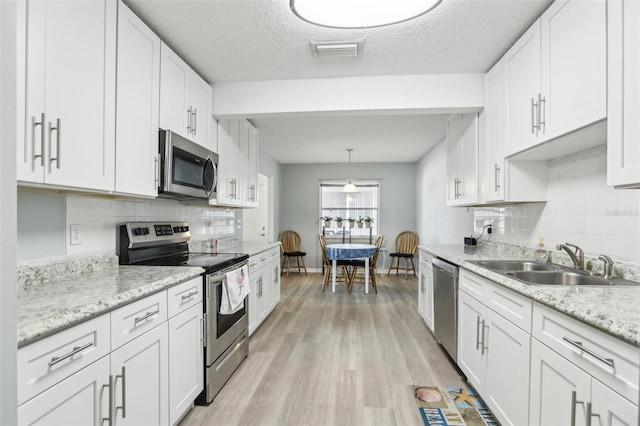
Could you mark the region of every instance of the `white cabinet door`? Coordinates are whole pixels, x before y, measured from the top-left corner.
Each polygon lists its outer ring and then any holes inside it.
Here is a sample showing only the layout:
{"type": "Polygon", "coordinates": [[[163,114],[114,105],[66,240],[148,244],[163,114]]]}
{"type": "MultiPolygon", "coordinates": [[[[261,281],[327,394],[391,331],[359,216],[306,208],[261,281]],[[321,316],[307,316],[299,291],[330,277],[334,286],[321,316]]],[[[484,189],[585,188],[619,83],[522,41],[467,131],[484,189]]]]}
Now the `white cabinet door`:
{"type": "Polygon", "coordinates": [[[601,426],[633,426],[638,425],[639,417],[638,406],[630,402],[597,380],[592,379],[591,392],[592,414],[591,424],[601,426]]]}
{"type": "Polygon", "coordinates": [[[203,333],[203,313],[201,304],[198,304],[170,319],[168,323],[169,331],[169,405],[169,423],[173,425],[189,410],[195,399],[204,388],[203,333]]]}
{"type": "Polygon", "coordinates": [[[504,177],[505,173],[504,162],[504,128],[505,124],[503,110],[503,62],[499,61],[485,76],[484,83],[484,90],[485,108],[481,115],[485,130],[480,135],[479,160],[481,202],[504,201],[504,177]]]}
{"type": "Polygon", "coordinates": [[[244,182],[244,189],[243,205],[246,207],[256,207],[258,204],[258,134],[257,129],[246,120],[243,120],[242,124],[243,138],[246,138],[246,144],[242,144],[246,151],[244,154],[244,160],[246,163],[246,179],[244,182]]]}
{"type": "Polygon", "coordinates": [[[447,173],[448,181],[448,205],[469,205],[477,203],[478,197],[478,114],[455,114],[450,118],[448,123],[447,138],[449,146],[447,163],[448,167],[447,173]]]}
{"type": "Polygon", "coordinates": [[[549,140],[603,119],[607,117],[606,104],[607,53],[606,38],[607,24],[606,1],[555,0],[541,17],[541,91],[544,101],[540,108],[541,114],[541,140],[549,140]]]}
{"type": "Polygon", "coordinates": [[[485,378],[485,391],[482,395],[502,425],[526,425],[528,421],[529,395],[529,373],[531,336],[521,329],[492,310],[487,308],[486,323],[488,327],[484,338],[486,345],[487,368],[485,378]]]}
{"type": "Polygon", "coordinates": [[[531,350],[530,414],[529,421],[530,426],[571,425],[584,425],[586,420],[586,404],[590,397],[590,376],[582,370],[535,339],[532,339],[531,350]],[[575,407],[575,423],[571,422],[572,407],[575,407]],[[572,403],[572,394],[575,390],[576,398],[580,403],[572,403]]]}
{"type": "Polygon", "coordinates": [[[484,354],[487,348],[485,346],[486,326],[485,316],[486,308],[482,303],[467,294],[463,292],[459,292],[458,309],[458,358],[457,363],[460,368],[466,375],[469,382],[482,394],[485,390],[485,374],[487,358],[484,354]]]}
{"type": "Polygon", "coordinates": [[[159,125],[161,128],[170,130],[186,138],[190,139],[190,129],[189,125],[191,118],[189,107],[190,87],[190,78],[191,70],[183,60],[165,44],[161,42],[161,69],[160,92],[160,112],[159,125]]]}
{"type": "Polygon", "coordinates": [[[111,372],[114,376],[114,386],[115,422],[119,425],[167,425],[169,412],[168,353],[168,328],[166,320],[158,326],[133,340],[111,353],[111,372]]]}
{"type": "Polygon", "coordinates": [[[540,92],[541,82],[540,70],[541,65],[540,24],[537,20],[504,56],[504,77],[505,81],[504,90],[504,109],[506,125],[506,153],[510,154],[521,150],[536,143],[536,130],[534,126],[537,119],[534,104],[538,102],[537,96],[540,92]]]}
{"type": "Polygon", "coordinates": [[[267,309],[268,312],[271,312],[279,302],[281,297],[281,284],[280,261],[278,260],[270,263],[269,269],[270,271],[270,285],[269,294],[270,298],[269,302],[267,309]]]}
{"type": "Polygon", "coordinates": [[[49,184],[108,191],[114,188],[116,31],[116,2],[111,0],[85,2],[47,1],[32,1],[28,3],[28,22],[26,119],[27,125],[26,137],[18,151],[23,154],[23,163],[18,168],[18,179],[31,182],[44,182],[49,184]]]}
{"type": "Polygon", "coordinates": [[[18,425],[88,425],[101,426],[109,414],[109,357],[105,356],[18,407],[18,425]]]}
{"type": "Polygon", "coordinates": [[[611,186],[640,186],[640,112],[640,24],[640,2],[632,0],[609,0],[607,4],[608,28],[608,99],[607,154],[607,184],[611,186]]]}
{"type": "Polygon", "coordinates": [[[191,72],[189,103],[191,107],[191,139],[195,142],[211,150],[215,151],[211,145],[209,134],[209,129],[211,113],[212,91],[212,87],[198,75],[191,72]]]}
{"type": "Polygon", "coordinates": [[[418,302],[418,312],[421,318],[426,322],[426,273],[427,275],[426,269],[425,262],[419,262],[419,277],[418,285],[419,283],[418,302]]]}
{"type": "Polygon", "coordinates": [[[159,103],[160,57],[160,38],[156,35],[123,3],[118,4],[118,32],[116,148],[116,163],[115,192],[157,197],[159,103]]]}
{"type": "Polygon", "coordinates": [[[218,135],[218,150],[217,152],[219,156],[218,173],[217,198],[217,204],[228,205],[232,202],[231,163],[230,159],[231,153],[231,144],[232,144],[230,132],[230,120],[222,119],[218,121],[217,129],[218,135]]]}
{"type": "Polygon", "coordinates": [[[256,309],[257,318],[259,323],[262,323],[266,317],[268,313],[267,309],[268,307],[269,287],[270,289],[269,281],[270,283],[270,271],[266,269],[262,269],[262,270],[258,279],[258,290],[259,292],[257,296],[256,309]]]}

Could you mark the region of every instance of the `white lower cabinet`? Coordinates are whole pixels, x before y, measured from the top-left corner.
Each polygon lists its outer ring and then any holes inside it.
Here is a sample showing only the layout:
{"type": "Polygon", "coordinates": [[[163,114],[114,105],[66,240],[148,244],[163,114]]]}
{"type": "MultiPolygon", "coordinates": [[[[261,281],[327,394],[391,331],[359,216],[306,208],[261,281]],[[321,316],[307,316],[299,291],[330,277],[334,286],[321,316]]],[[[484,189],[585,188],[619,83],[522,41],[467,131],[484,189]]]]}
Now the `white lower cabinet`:
{"type": "Polygon", "coordinates": [[[109,417],[109,357],[104,357],[81,370],[25,403],[18,407],[18,425],[103,425],[103,420],[109,417]]]}
{"type": "Polygon", "coordinates": [[[526,425],[528,420],[529,388],[530,320],[531,302],[526,298],[467,271],[461,271],[458,307],[458,365],[465,374],[468,380],[481,395],[496,417],[504,425],[526,425]],[[464,291],[467,287],[473,287],[477,299],[464,291]]]}
{"type": "Polygon", "coordinates": [[[638,349],[542,305],[536,304],[534,308],[533,339],[531,354],[531,370],[530,425],[638,425],[638,407],[635,403],[638,399],[639,362],[638,349]]]}
{"type": "Polygon", "coordinates": [[[249,325],[249,336],[253,333],[271,313],[280,299],[280,286],[281,282],[280,273],[280,246],[278,245],[251,255],[248,266],[249,271],[250,285],[248,317],[249,325]]]}
{"type": "Polygon", "coordinates": [[[419,250],[419,278],[418,301],[418,312],[428,327],[433,333],[434,325],[434,321],[433,314],[434,310],[433,289],[433,277],[431,259],[432,261],[432,256],[424,250],[419,250]]]}

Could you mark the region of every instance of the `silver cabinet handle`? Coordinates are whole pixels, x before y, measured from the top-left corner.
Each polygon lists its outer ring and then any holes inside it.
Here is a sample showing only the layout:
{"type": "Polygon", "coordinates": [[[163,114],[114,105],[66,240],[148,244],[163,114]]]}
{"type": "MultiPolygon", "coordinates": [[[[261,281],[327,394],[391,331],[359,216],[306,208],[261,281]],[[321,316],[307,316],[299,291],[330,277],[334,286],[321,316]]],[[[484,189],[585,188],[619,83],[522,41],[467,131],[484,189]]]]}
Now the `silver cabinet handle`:
{"type": "Polygon", "coordinates": [[[537,103],[538,111],[538,130],[544,132],[544,127],[546,124],[546,111],[545,113],[546,105],[546,101],[544,97],[543,98],[540,92],[538,95],[538,105],[537,103]]]}
{"type": "Polygon", "coordinates": [[[572,392],[571,402],[571,406],[570,425],[572,426],[576,426],[576,405],[579,404],[583,405],[585,403],[582,401],[578,401],[577,398],[577,393],[574,389],[572,392]]]}
{"type": "Polygon", "coordinates": [[[75,347],[68,353],[62,356],[58,357],[53,357],[49,363],[48,364],[49,368],[73,356],[94,345],[94,342],[90,342],[84,345],[75,347]]]}
{"type": "Polygon", "coordinates": [[[535,117],[536,111],[538,111],[538,104],[536,103],[534,98],[531,98],[531,103],[530,107],[531,113],[531,133],[536,135],[537,137],[537,133],[539,128],[537,121],[535,117]]]}
{"type": "Polygon", "coordinates": [[[108,417],[102,419],[103,422],[106,421],[108,422],[108,426],[113,426],[113,402],[114,398],[113,391],[114,387],[113,386],[113,375],[109,375],[109,381],[107,385],[103,385],[103,389],[104,387],[108,388],[108,417]]]}
{"type": "Polygon", "coordinates": [[[122,387],[122,404],[121,406],[117,406],[116,405],[115,410],[122,409],[122,417],[126,419],[126,375],[125,366],[122,366],[121,371],[121,375],[116,375],[116,380],[121,377],[122,387]]]}
{"type": "Polygon", "coordinates": [[[205,320],[203,316],[200,320],[201,326],[201,344],[204,349],[205,346],[205,320]]]}
{"type": "Polygon", "coordinates": [[[476,350],[479,350],[480,348],[480,316],[477,316],[476,331],[476,350]]]}
{"type": "Polygon", "coordinates": [[[154,178],[155,186],[157,187],[161,186],[159,184],[159,159],[157,155],[154,158],[154,178]]]}
{"type": "Polygon", "coordinates": [[[44,155],[46,134],[45,117],[45,113],[41,113],[40,122],[35,122],[35,117],[32,117],[32,149],[34,164],[36,159],[40,158],[41,162],[41,166],[45,167],[45,162],[44,155]],[[35,154],[35,129],[40,125],[40,154],[35,154]]]}
{"type": "Polygon", "coordinates": [[[454,180],[454,198],[456,199],[460,197],[461,195],[461,193],[459,191],[459,185],[462,181],[458,178],[456,177],[454,180]]]}
{"type": "Polygon", "coordinates": [[[60,170],[61,162],[61,154],[60,150],[61,142],[61,120],[58,118],[56,121],[56,126],[54,127],[51,126],[51,123],[49,123],[49,147],[50,163],[56,162],[56,168],[60,170]],[[51,156],[51,132],[56,130],[56,157],[51,156]]]}
{"type": "Polygon", "coordinates": [[[575,347],[581,351],[586,353],[597,359],[610,367],[615,369],[614,360],[610,358],[606,358],[583,346],[582,342],[572,340],[566,337],[563,337],[563,340],[575,347]]]}
{"type": "Polygon", "coordinates": [[[192,108],[190,105],[187,111],[187,120],[188,118],[187,127],[187,132],[190,133],[192,132],[192,123],[191,125],[192,117],[192,108]]]}
{"type": "Polygon", "coordinates": [[[197,124],[197,109],[195,108],[193,108],[192,115],[193,119],[192,128],[192,133],[195,137],[196,134],[197,124]]]}
{"type": "Polygon", "coordinates": [[[499,192],[499,190],[501,187],[501,185],[499,183],[499,174],[501,170],[502,169],[498,167],[498,163],[495,163],[494,166],[494,177],[495,183],[494,188],[494,192],[499,192]]]}
{"type": "Polygon", "coordinates": [[[182,295],[181,298],[182,303],[183,303],[187,300],[191,299],[193,296],[198,294],[198,291],[195,291],[191,292],[186,295],[182,295]]]}
{"type": "Polygon", "coordinates": [[[250,185],[249,189],[250,191],[250,195],[249,199],[252,201],[255,201],[256,197],[255,196],[255,185],[250,185]]]}
{"type": "Polygon", "coordinates": [[[485,346],[485,328],[489,328],[489,327],[485,325],[485,321],[484,318],[481,322],[481,326],[482,330],[481,335],[482,339],[481,348],[481,355],[484,355],[486,349],[487,350],[488,350],[488,346],[485,346]]]}
{"type": "Polygon", "coordinates": [[[159,314],[160,310],[158,308],[158,310],[151,312],[147,312],[144,316],[140,317],[136,317],[134,320],[134,326],[137,326],[138,323],[144,321],[157,314],[159,314]]]}
{"type": "Polygon", "coordinates": [[[597,414],[593,414],[592,411],[592,403],[590,402],[589,401],[586,405],[586,426],[591,426],[591,420],[592,416],[596,416],[599,417],[599,415],[597,414]]]}

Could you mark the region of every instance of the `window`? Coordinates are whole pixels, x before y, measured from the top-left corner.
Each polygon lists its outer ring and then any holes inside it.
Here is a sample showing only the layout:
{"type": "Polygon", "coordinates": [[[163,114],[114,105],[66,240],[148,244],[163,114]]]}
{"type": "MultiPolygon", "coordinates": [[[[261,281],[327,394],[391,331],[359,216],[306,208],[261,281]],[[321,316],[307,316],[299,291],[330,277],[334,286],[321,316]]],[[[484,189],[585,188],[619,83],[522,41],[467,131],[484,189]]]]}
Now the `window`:
{"type": "Polygon", "coordinates": [[[370,236],[374,237],[378,234],[380,213],[379,209],[379,183],[370,181],[352,181],[358,188],[360,192],[356,193],[341,193],[342,188],[346,182],[320,182],[320,217],[332,217],[329,226],[325,226],[325,221],[319,220],[320,233],[324,232],[326,238],[342,238],[343,233],[345,237],[368,239],[370,236]],[[360,223],[347,221],[348,218],[359,220],[367,217],[374,219],[368,228],[363,219],[360,223]],[[338,226],[337,217],[344,220],[341,227],[338,226]]]}

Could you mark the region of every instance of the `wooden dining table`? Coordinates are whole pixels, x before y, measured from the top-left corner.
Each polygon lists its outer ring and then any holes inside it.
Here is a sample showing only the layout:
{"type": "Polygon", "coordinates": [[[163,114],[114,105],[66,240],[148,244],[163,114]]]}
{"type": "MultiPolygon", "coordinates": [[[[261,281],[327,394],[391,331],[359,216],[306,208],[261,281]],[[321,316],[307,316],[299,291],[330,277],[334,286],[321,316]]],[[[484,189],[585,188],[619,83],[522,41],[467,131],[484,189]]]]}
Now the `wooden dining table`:
{"type": "Polygon", "coordinates": [[[377,248],[377,246],[372,244],[363,244],[349,243],[345,244],[327,244],[326,249],[328,258],[332,260],[332,292],[335,292],[336,284],[337,260],[356,259],[364,259],[365,263],[365,293],[368,294],[370,277],[369,270],[369,258],[374,255],[377,248]]]}

